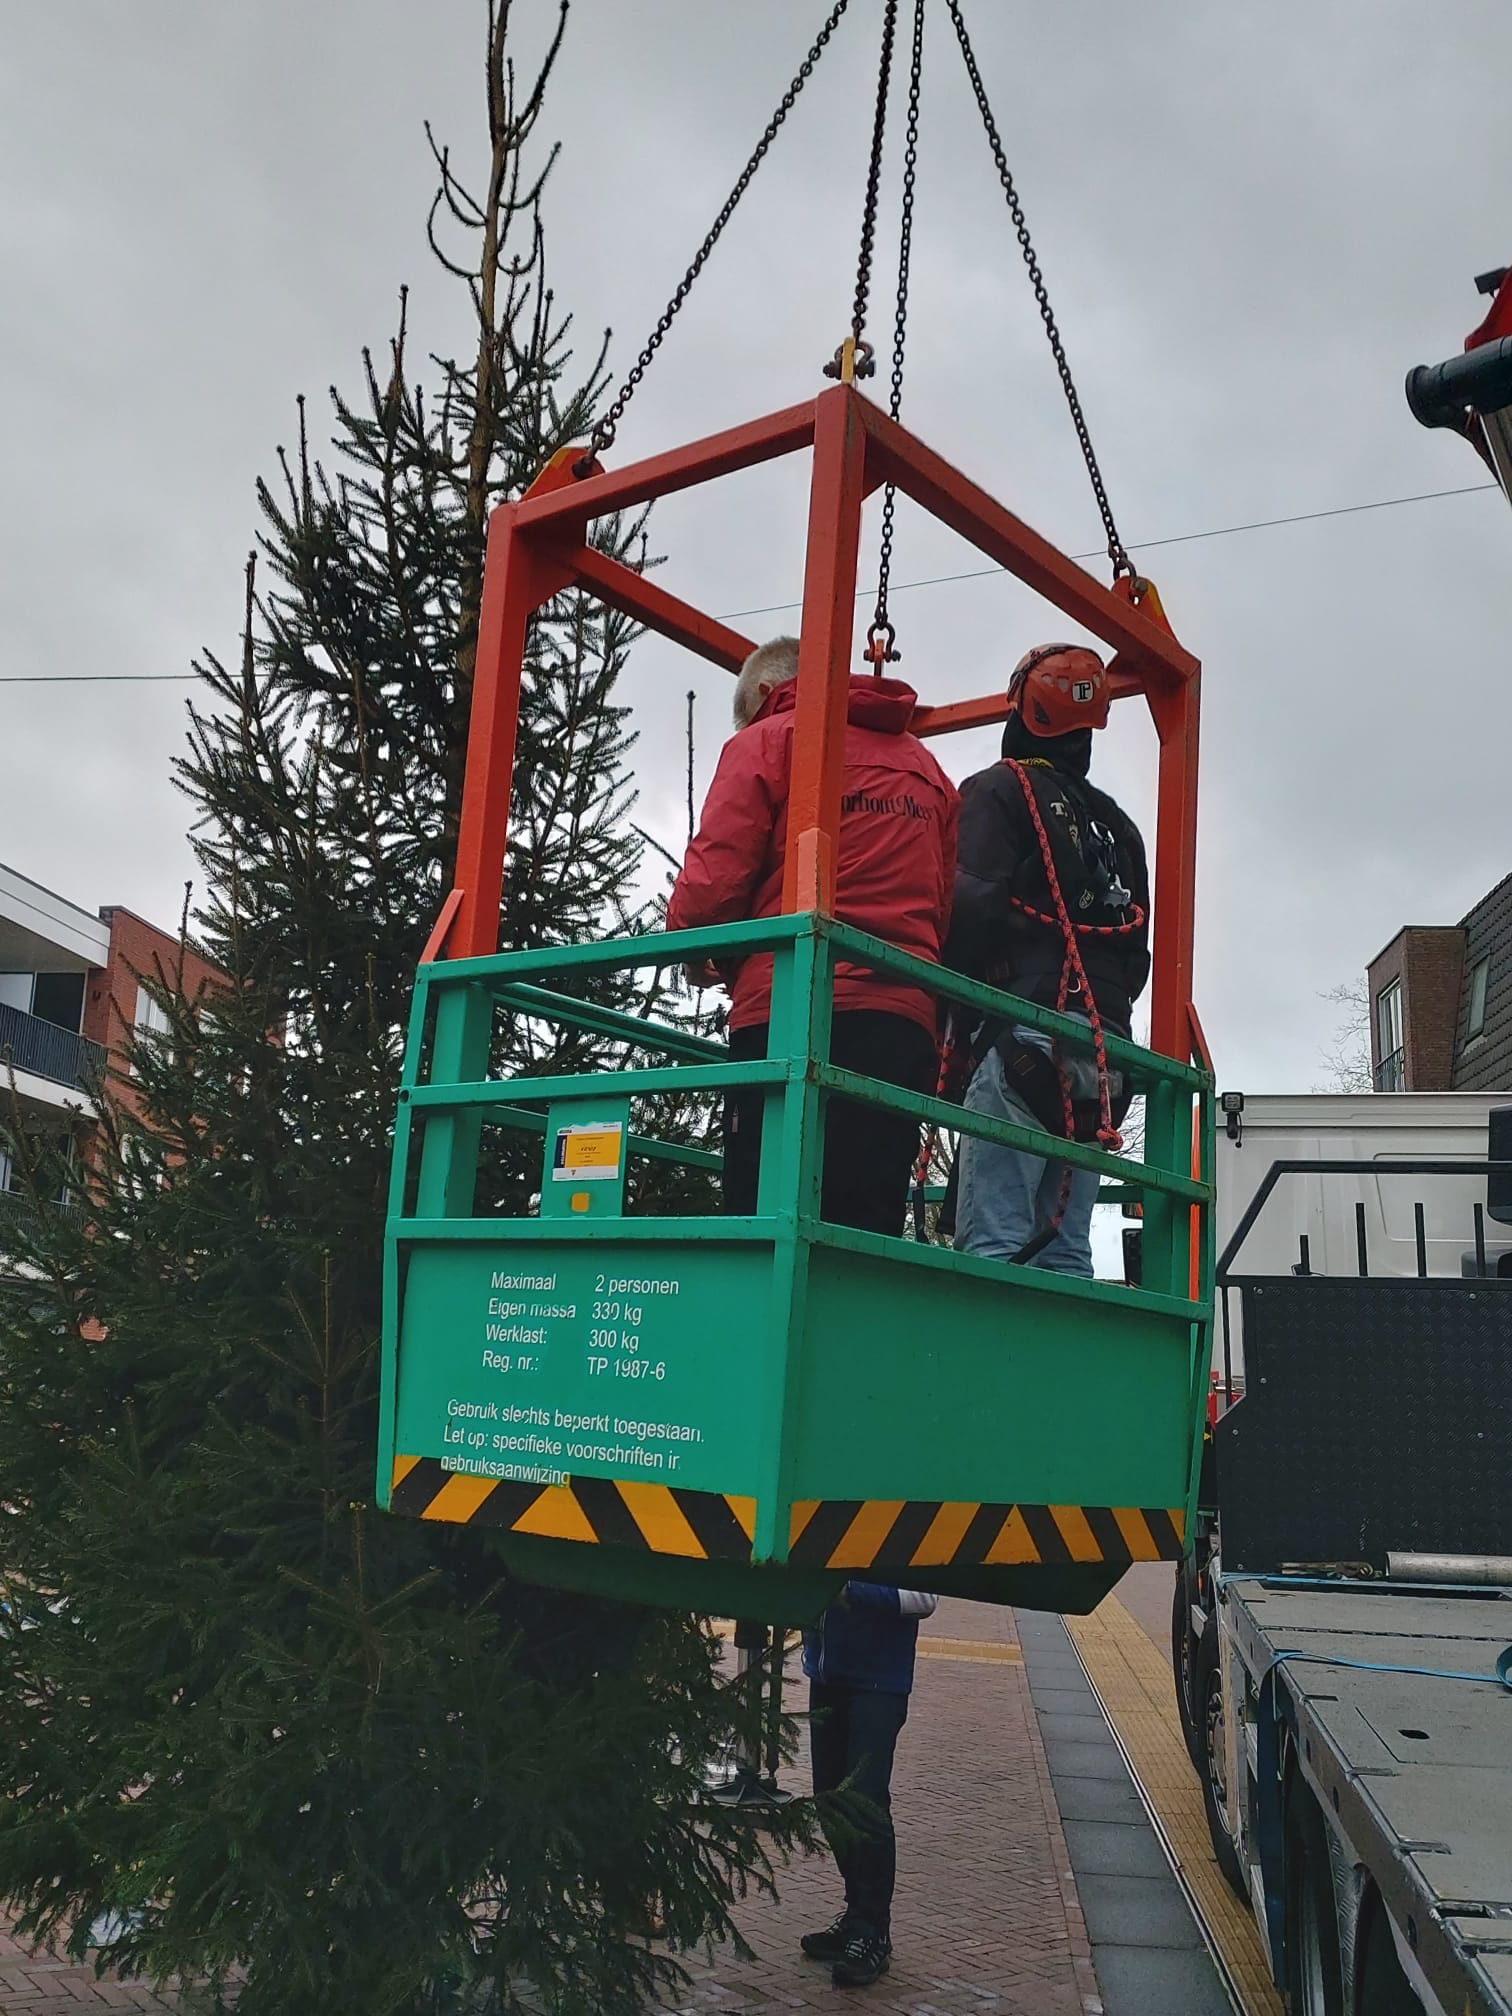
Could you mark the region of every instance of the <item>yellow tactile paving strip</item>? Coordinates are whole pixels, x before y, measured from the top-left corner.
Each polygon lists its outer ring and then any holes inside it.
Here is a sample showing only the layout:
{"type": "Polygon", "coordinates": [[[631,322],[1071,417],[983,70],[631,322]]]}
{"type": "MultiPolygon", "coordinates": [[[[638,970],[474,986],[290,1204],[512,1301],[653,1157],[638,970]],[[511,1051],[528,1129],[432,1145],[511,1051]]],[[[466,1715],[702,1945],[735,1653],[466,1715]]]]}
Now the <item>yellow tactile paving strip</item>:
{"type": "Polygon", "coordinates": [[[1199,1783],[1188,1757],[1179,1724],[1169,1662],[1117,1597],[1109,1596],[1090,1617],[1065,1619],[1076,1648],[1160,1820],[1212,1939],[1224,1959],[1249,2016],[1283,2016],[1283,2004],[1272,1985],[1253,1921],[1222,1877],[1212,1856],[1199,1783]]]}
{"type": "Polygon", "coordinates": [[[1007,1642],[989,1642],[936,1635],[921,1635],[917,1644],[918,1656],[922,1658],[961,1661],[972,1663],[999,1663],[1022,1664],[1022,1650],[1018,1644],[1007,1642]]]}
{"type": "MultiPolygon", "coordinates": [[[[917,1640],[918,1657],[974,1663],[997,1663],[1022,1664],[1022,1651],[1018,1643],[974,1640],[925,1633],[917,1640]]],[[[720,1638],[728,1640],[733,1636],[734,1625],[730,1620],[714,1620],[713,1628],[720,1638]]]]}

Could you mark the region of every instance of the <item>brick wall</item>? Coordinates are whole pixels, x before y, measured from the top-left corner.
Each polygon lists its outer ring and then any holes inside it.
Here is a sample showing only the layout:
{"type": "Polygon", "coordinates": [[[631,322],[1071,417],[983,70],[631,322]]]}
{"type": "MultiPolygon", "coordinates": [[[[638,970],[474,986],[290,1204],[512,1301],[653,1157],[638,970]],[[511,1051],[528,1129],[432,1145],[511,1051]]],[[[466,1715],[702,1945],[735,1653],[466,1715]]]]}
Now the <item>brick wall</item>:
{"type": "Polygon", "coordinates": [[[1457,1003],[1455,1057],[1452,1082],[1455,1091],[1512,1091],[1512,879],[1509,875],[1466,916],[1463,926],[1465,944],[1462,979],[1457,1003]],[[1487,961],[1484,1023],[1480,1034],[1472,1037],[1468,1030],[1472,976],[1481,960],[1487,961]]]}
{"type": "Polygon", "coordinates": [[[1377,1004],[1382,993],[1393,983],[1403,981],[1406,933],[1401,931],[1371,963],[1367,970],[1368,1019],[1373,1086],[1382,1090],[1382,1067],[1384,1062],[1377,1004]]]}
{"type": "MultiPolygon", "coordinates": [[[[109,1050],[109,1086],[111,1097],[135,1112],[136,1096],[125,1053],[136,1019],[139,974],[155,978],[160,969],[172,980],[179,971],[180,946],[177,934],[169,934],[119,906],[99,913],[111,930],[107,967],[92,971],[86,988],[84,1034],[109,1050]]],[[[187,947],[182,952],[184,991],[192,998],[224,980],[218,969],[187,947]]]]}
{"type": "Polygon", "coordinates": [[[1465,951],[1464,932],[1458,927],[1420,927],[1409,930],[1404,995],[1404,1034],[1408,1090],[1427,1092],[1450,1089],[1453,1077],[1455,1036],[1458,1020],[1465,951]]]}
{"type": "Polygon", "coordinates": [[[1449,1090],[1454,1079],[1455,1035],[1459,1024],[1465,960],[1465,930],[1459,926],[1406,927],[1372,963],[1367,974],[1370,1005],[1372,1062],[1378,1087],[1382,1062],[1377,1005],[1381,994],[1395,979],[1401,984],[1404,1077],[1402,1089],[1418,1092],[1449,1090]]]}

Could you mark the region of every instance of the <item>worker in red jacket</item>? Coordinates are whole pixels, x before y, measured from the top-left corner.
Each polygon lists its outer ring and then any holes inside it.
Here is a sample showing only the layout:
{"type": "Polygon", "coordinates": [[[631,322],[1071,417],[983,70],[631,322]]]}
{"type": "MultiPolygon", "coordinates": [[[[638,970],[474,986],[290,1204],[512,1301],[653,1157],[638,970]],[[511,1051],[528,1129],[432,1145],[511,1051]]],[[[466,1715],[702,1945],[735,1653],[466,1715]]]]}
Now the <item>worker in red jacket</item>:
{"type": "MultiPolygon", "coordinates": [[[[955,874],[958,793],[920,741],[908,732],[917,695],[901,681],[860,674],[850,679],[837,870],[837,917],[919,957],[937,963],[949,921],[955,874]]],[[[797,640],[781,637],[751,654],[738,677],[734,707],[736,732],[723,748],[701,818],[669,901],[666,927],[679,931],[780,914],[796,697],[797,640]]],[[[838,1066],[920,1092],[933,1092],[937,1078],[936,1005],[929,993],[841,960],[836,965],[830,1056],[838,1066]]],[[[889,1234],[900,1231],[919,1123],[849,1101],[831,1100],[825,1133],[822,1210],[829,1221],[889,1234]]],[[[756,1212],[763,1091],[741,1089],[727,1095],[724,1108],[724,1195],[727,1212],[749,1216],[756,1212]]],[[[720,974],[730,988],[729,1043],[732,1059],[760,1059],[767,1054],[773,956],[752,955],[720,974]]]]}

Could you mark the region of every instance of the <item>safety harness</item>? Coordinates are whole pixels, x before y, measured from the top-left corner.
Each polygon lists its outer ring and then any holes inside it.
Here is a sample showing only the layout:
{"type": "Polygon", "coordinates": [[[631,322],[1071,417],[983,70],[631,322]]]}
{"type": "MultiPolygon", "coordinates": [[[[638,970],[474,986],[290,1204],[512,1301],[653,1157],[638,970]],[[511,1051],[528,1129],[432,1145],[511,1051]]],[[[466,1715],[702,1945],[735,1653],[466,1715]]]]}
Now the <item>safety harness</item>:
{"type": "Polygon", "coordinates": [[[1059,1122],[1067,1140],[1090,1139],[1112,1154],[1123,1147],[1118,1125],[1129,1103],[1129,1095],[1121,1091],[1117,1116],[1102,1019],[1081,953],[1081,938],[1120,938],[1143,929],[1146,914],[1138,904],[1129,904],[1130,915],[1117,924],[1086,924],[1074,922],[1066,905],[1054,851],[1025,762],[1007,757],[1004,762],[1020,786],[1033,827],[1054,912],[1051,916],[1019,896],[1009,896],[1013,907],[1037,923],[1061,933],[1063,953],[1055,1007],[1064,1014],[1074,993],[1090,1027],[1097,1085],[1096,1120],[1079,1112],[1058,1040],[1053,1040],[1049,1055],[1037,1047],[1015,1041],[1008,1051],[1001,1037],[997,1042],[1010,1083],[1051,1133],[1057,1130],[1046,1116],[1045,1078],[1052,1073],[1059,1098],[1059,1122]]]}
{"type": "MultiPolygon", "coordinates": [[[[1055,1007],[1065,1014],[1074,995],[1089,1025],[1097,1086],[1095,1109],[1075,1097],[1058,1038],[1052,1040],[1049,1052],[1014,1037],[1009,1029],[989,1034],[986,1041],[964,1047],[957,1039],[955,1017],[949,1019],[940,1047],[937,1097],[960,1097],[980,1057],[995,1046],[1002,1057],[1007,1083],[1049,1134],[1072,1140],[1089,1140],[1113,1154],[1123,1147],[1119,1125],[1131,1102],[1132,1090],[1121,1083],[1116,1093],[1106,1051],[1104,1026],[1081,950],[1082,938],[1118,938],[1144,929],[1145,909],[1131,901],[1128,914],[1120,923],[1080,924],[1070,916],[1053,847],[1028,769],[1046,766],[1041,759],[1004,759],[1005,766],[1015,775],[1028,809],[1054,914],[1048,914],[1020,896],[1009,894],[1012,906],[1035,923],[1060,933],[1063,951],[1055,1007]]],[[[940,1131],[931,1123],[925,1129],[912,1177],[914,1236],[926,1238],[925,1201],[928,1174],[940,1131]]],[[[1014,1258],[1027,1262],[1058,1231],[1069,1199],[1073,1170],[1064,1164],[1058,1201],[1049,1225],[1014,1258]]]]}

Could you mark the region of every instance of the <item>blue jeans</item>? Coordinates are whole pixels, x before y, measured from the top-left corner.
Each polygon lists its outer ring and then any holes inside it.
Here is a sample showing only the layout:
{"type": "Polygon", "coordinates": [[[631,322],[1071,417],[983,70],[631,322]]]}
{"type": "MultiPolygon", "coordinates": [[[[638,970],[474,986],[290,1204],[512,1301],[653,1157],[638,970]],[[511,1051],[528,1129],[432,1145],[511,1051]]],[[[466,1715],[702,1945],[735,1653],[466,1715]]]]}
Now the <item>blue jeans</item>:
{"type": "Polygon", "coordinates": [[[846,1913],[882,1940],[890,1939],[890,1916],[896,1877],[896,1839],[891,1814],[890,1784],[896,1743],[908,1713],[908,1695],[849,1688],[810,1681],[810,1736],[814,1794],[833,1793],[850,1779],[859,1807],[842,1816],[821,1814],[821,1823],[844,1884],[846,1913]]]}
{"type": "MultiPolygon", "coordinates": [[[[1051,1222],[1060,1198],[1065,1164],[962,1134],[961,1138],[955,1248],[987,1258],[1010,1259],[1051,1222]]],[[[1094,1171],[1072,1170],[1067,1202],[1058,1230],[1030,1264],[1049,1271],[1091,1277],[1093,1273],[1090,1232],[1100,1179],[1094,1171]]],[[[1039,1121],[1005,1084],[1002,1058],[994,1048],[977,1068],[964,1101],[965,1110],[1039,1129],[1039,1121]]]]}

